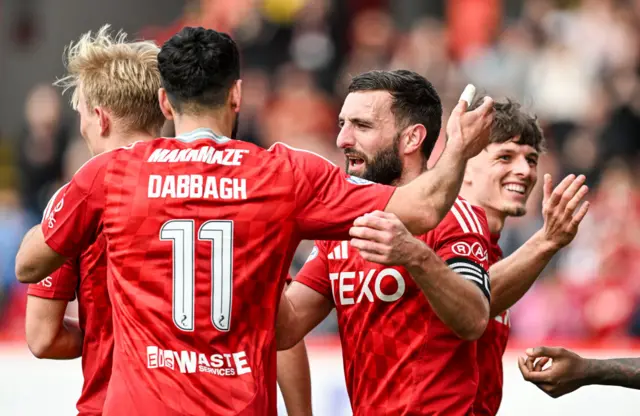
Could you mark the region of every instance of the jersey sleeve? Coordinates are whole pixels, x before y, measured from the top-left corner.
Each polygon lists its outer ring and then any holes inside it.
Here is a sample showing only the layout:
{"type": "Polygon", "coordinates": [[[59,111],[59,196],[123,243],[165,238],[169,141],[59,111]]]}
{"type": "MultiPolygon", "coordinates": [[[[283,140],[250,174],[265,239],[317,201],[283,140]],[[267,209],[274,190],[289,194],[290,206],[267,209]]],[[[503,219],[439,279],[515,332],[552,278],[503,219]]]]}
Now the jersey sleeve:
{"type": "Polygon", "coordinates": [[[30,295],[42,298],[72,301],[75,299],[79,278],[78,262],[76,258],[69,258],[60,268],[40,282],[36,284],[29,285],[27,293],[30,295]]]}
{"type": "Polygon", "coordinates": [[[305,285],[326,297],[333,303],[333,294],[329,272],[328,262],[326,248],[326,244],[321,241],[316,241],[314,246],[308,258],[302,268],[296,276],[294,281],[305,285]]]}
{"type": "Polygon", "coordinates": [[[105,196],[105,173],[110,154],[104,154],[93,158],[84,165],[74,176],[71,181],[59,190],[50,201],[45,210],[41,227],[47,244],[57,253],[66,257],[75,257],[95,239],[101,223],[105,196]]]}
{"type": "Polygon", "coordinates": [[[345,174],[342,170],[327,160],[314,153],[302,150],[294,150],[278,142],[270,151],[280,153],[288,157],[291,163],[294,177],[294,190],[297,204],[296,215],[296,223],[303,239],[338,240],[349,239],[348,231],[357,217],[376,210],[384,210],[394,191],[394,187],[378,184],[345,174]]]}
{"type": "Polygon", "coordinates": [[[490,236],[486,216],[483,210],[470,204],[466,201],[458,198],[449,212],[435,230],[434,251],[448,264],[451,269],[464,278],[476,284],[488,299],[490,299],[490,282],[488,274],[489,265],[488,252],[490,245],[490,236]]]}

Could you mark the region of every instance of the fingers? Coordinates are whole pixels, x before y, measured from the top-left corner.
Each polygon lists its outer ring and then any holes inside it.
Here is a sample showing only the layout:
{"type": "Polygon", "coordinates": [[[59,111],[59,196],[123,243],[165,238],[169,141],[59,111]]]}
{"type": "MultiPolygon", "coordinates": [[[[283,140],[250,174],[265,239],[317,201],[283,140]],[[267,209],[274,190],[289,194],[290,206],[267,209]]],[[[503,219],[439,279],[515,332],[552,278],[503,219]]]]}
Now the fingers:
{"type": "Polygon", "coordinates": [[[355,226],[350,228],[349,233],[350,236],[356,238],[376,242],[383,242],[385,239],[385,232],[368,227],[355,226]]]}
{"type": "Polygon", "coordinates": [[[529,357],[525,360],[525,365],[526,365],[528,370],[531,371],[535,370],[534,369],[534,359],[533,359],[529,357]]]}
{"type": "Polygon", "coordinates": [[[562,348],[556,347],[548,347],[540,346],[542,347],[530,348],[525,351],[528,356],[532,358],[546,357],[553,358],[559,357],[562,353],[562,348]]]}
{"type": "Polygon", "coordinates": [[[388,219],[382,217],[378,214],[368,214],[357,218],[354,222],[354,227],[366,227],[371,228],[377,230],[386,230],[388,227],[388,219]]]}
{"type": "Polygon", "coordinates": [[[459,118],[461,114],[465,113],[472,102],[476,92],[475,88],[472,84],[468,84],[463,91],[461,95],[457,104],[452,111],[451,116],[457,118],[459,118]]]}
{"type": "Polygon", "coordinates": [[[586,215],[589,209],[590,205],[588,201],[587,201],[582,204],[582,205],[578,211],[574,216],[572,220],[572,226],[577,228],[586,215]]]}
{"type": "Polygon", "coordinates": [[[472,102],[474,98],[476,93],[476,89],[474,85],[470,84],[468,84],[463,91],[460,97],[459,101],[464,103],[465,105],[465,110],[472,102]]]}
{"type": "Polygon", "coordinates": [[[546,203],[549,199],[551,195],[552,191],[552,179],[550,174],[545,174],[544,176],[543,191],[543,203],[546,203]]]}
{"type": "Polygon", "coordinates": [[[562,182],[555,188],[551,194],[550,198],[548,200],[548,204],[553,207],[557,205],[560,201],[562,196],[567,189],[575,179],[575,175],[571,174],[562,180],[562,182]]]}
{"type": "MultiPolygon", "coordinates": [[[[573,214],[573,213],[580,203],[583,198],[585,197],[589,190],[589,189],[586,185],[582,185],[579,189],[573,196],[567,204],[565,210],[569,215],[573,214]]],[[[569,190],[565,191],[569,193],[569,190]]]]}
{"type": "Polygon", "coordinates": [[[522,357],[518,357],[518,365],[524,379],[528,381],[530,376],[533,372],[529,365],[527,363],[528,360],[526,360],[522,357]]]}
{"type": "Polygon", "coordinates": [[[475,110],[474,111],[479,113],[482,115],[487,115],[494,112],[495,111],[494,106],[494,102],[492,98],[487,96],[488,97],[484,97],[483,103],[475,110]]]}
{"type": "Polygon", "coordinates": [[[537,361],[533,370],[539,372],[539,371],[543,371],[544,367],[550,360],[550,358],[548,357],[543,357],[537,361]]]}
{"type": "Polygon", "coordinates": [[[535,383],[549,383],[549,372],[543,372],[545,371],[538,372],[530,370],[527,366],[525,359],[521,357],[518,357],[518,365],[521,372],[525,380],[535,383]]]}
{"type": "Polygon", "coordinates": [[[368,240],[357,238],[353,238],[350,242],[351,246],[361,251],[361,253],[366,252],[373,254],[381,255],[385,255],[388,251],[385,245],[375,241],[368,240]]]}
{"type": "Polygon", "coordinates": [[[369,252],[360,250],[362,251],[359,251],[361,257],[366,261],[374,263],[383,264],[387,265],[388,264],[393,264],[389,262],[388,258],[382,255],[369,252]]]}
{"type": "Polygon", "coordinates": [[[569,186],[563,193],[560,202],[559,206],[562,210],[567,206],[572,199],[577,193],[579,189],[583,186],[586,179],[585,175],[579,175],[569,186]]]}

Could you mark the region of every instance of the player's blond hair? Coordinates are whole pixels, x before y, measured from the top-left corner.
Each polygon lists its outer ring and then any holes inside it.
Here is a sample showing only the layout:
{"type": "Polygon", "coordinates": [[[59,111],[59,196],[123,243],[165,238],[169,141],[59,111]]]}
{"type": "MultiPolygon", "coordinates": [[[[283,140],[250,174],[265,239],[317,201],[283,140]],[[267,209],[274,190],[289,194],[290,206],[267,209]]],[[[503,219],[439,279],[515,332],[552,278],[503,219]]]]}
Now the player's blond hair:
{"type": "Polygon", "coordinates": [[[126,42],[127,34],[121,30],[112,35],[108,24],[101,27],[97,33],[87,32],[75,43],[71,43],[65,52],[67,75],[53,84],[64,89],[63,93],[69,89],[73,89],[71,101],[73,108],[77,110],[79,103],[79,93],[81,89],[87,105],[90,109],[97,106],[104,107],[124,123],[126,129],[140,129],[154,133],[161,128],[165,120],[158,103],[157,94],[161,84],[160,74],[157,63],[158,46],[150,41],[126,42]]]}

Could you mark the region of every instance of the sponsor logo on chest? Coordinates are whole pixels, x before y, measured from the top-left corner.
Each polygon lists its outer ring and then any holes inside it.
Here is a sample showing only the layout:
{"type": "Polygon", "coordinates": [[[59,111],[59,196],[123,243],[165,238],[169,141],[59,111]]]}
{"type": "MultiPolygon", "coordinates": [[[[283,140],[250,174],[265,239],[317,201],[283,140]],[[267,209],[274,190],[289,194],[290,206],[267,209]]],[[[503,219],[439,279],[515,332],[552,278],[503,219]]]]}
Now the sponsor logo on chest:
{"type": "Polygon", "coordinates": [[[405,294],[407,287],[404,275],[398,269],[390,267],[383,268],[367,267],[370,263],[365,262],[354,252],[349,250],[348,242],[343,241],[330,251],[328,258],[330,262],[330,271],[329,276],[331,283],[333,296],[335,304],[343,306],[354,305],[366,302],[384,302],[389,303],[398,301],[405,294]]]}

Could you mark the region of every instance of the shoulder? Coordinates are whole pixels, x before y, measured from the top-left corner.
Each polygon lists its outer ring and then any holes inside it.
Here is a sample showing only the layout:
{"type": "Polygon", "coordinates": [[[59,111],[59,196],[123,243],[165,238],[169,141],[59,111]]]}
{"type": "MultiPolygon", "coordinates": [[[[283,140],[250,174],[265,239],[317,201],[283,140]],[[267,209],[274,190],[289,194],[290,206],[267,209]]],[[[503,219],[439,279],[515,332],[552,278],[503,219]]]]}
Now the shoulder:
{"type": "Polygon", "coordinates": [[[284,158],[297,165],[322,165],[329,166],[332,168],[336,168],[337,166],[329,160],[318,154],[308,150],[296,148],[281,142],[276,142],[266,151],[275,156],[284,158]]]}
{"type": "Polygon", "coordinates": [[[483,235],[488,239],[490,235],[485,211],[480,207],[473,205],[459,195],[450,210],[434,231],[439,232],[451,232],[456,231],[464,233],[471,233],[483,235]]]}

